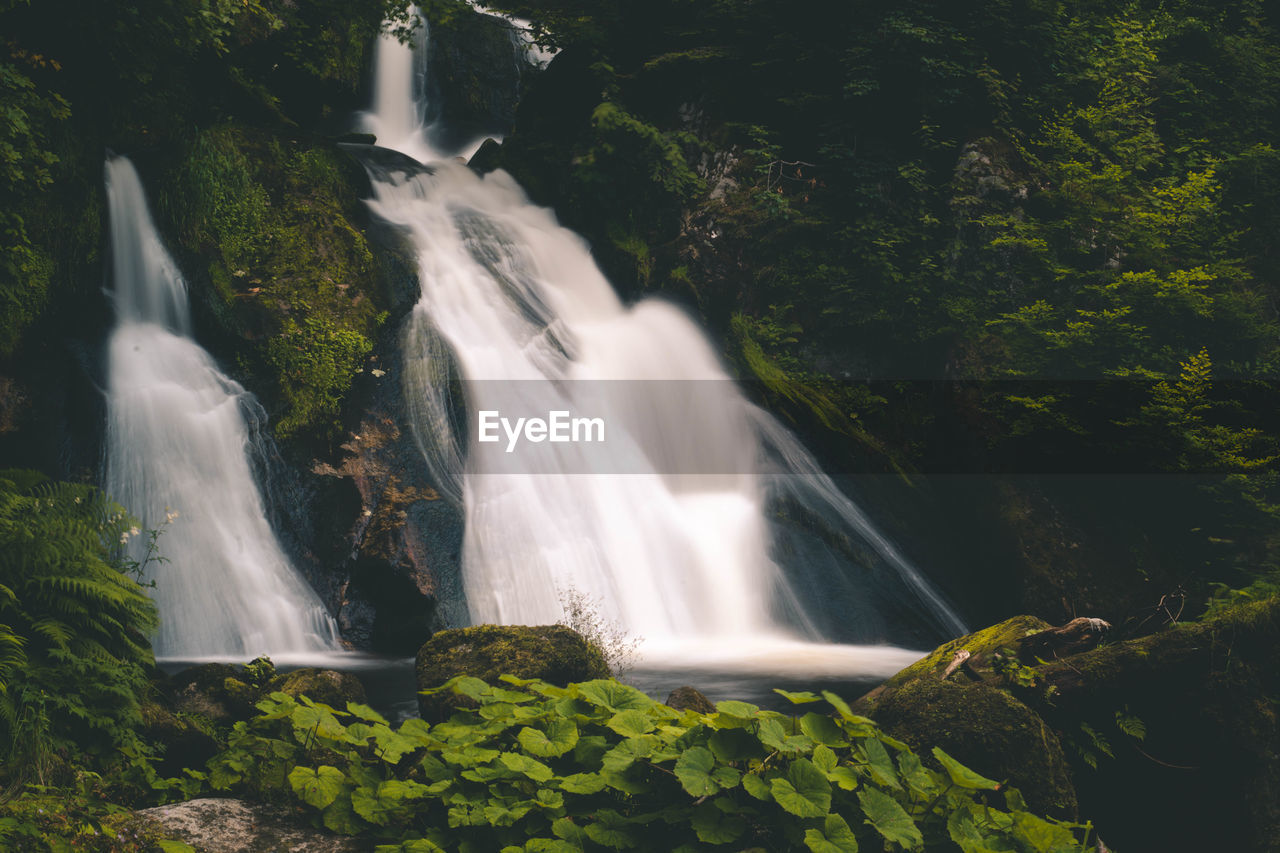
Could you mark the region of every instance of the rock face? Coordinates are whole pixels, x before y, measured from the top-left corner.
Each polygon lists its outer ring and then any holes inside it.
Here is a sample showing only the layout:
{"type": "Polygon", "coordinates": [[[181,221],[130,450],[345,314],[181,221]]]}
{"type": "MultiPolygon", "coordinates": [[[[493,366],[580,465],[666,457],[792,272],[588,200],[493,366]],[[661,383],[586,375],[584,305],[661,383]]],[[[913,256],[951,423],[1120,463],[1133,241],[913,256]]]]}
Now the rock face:
{"type": "Polygon", "coordinates": [[[432,102],[438,106],[438,114],[429,118],[445,117],[451,125],[465,125],[469,130],[491,133],[503,133],[512,126],[524,81],[538,69],[529,61],[519,35],[507,21],[489,14],[452,14],[430,22],[427,80],[432,102]]]}
{"type": "Polygon", "coordinates": [[[232,799],[197,799],[182,803],[143,810],[137,814],[161,826],[165,837],[182,841],[204,853],[352,853],[369,849],[369,845],[349,838],[331,835],[311,827],[278,807],[232,799]]]}
{"type": "MultiPolygon", "coordinates": [[[[469,675],[497,684],[499,675],[508,674],[524,678],[536,678],[560,685],[610,676],[609,669],[599,651],[589,645],[580,634],[565,626],[481,626],[441,631],[419,649],[416,665],[417,682],[420,690],[437,686],[458,675],[469,675]]],[[[424,719],[437,719],[451,707],[458,707],[457,697],[440,695],[431,697],[419,696],[419,706],[424,719]]]]}

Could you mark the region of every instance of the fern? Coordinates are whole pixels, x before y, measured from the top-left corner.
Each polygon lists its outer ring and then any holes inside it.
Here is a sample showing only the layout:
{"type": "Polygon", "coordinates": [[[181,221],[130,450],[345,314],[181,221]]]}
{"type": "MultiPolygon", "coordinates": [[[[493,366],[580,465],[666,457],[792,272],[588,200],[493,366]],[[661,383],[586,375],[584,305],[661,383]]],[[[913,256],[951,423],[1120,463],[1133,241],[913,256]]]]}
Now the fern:
{"type": "Polygon", "coordinates": [[[155,607],[141,586],[127,574],[128,562],[119,542],[133,523],[122,508],[91,486],[50,481],[34,471],[0,471],[0,756],[10,776],[33,776],[43,783],[56,773],[63,756],[85,753],[106,758],[132,742],[139,717],[138,697],[145,688],[147,668],[155,663],[146,635],[158,625],[155,607]]]}

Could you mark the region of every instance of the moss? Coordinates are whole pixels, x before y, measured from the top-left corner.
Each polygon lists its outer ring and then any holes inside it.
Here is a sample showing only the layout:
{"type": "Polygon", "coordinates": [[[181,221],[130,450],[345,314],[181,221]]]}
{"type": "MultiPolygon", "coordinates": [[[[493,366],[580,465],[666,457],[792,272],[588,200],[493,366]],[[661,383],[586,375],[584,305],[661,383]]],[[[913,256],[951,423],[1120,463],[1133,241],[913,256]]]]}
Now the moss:
{"type": "Polygon", "coordinates": [[[884,728],[924,756],[935,745],[983,775],[1009,783],[1021,791],[1032,811],[1064,818],[1076,818],[1077,801],[1070,771],[1057,735],[1032,710],[1003,690],[982,683],[965,684],[918,677],[886,697],[877,708],[876,719],[884,728]]]}
{"type": "Polygon", "coordinates": [[[979,671],[990,671],[989,662],[992,654],[1006,648],[1016,648],[1024,636],[1052,627],[1045,621],[1033,616],[1020,615],[943,644],[921,660],[902,670],[859,700],[856,705],[860,713],[872,715],[885,695],[908,683],[927,676],[940,676],[953,659],[955,652],[964,649],[971,653],[970,666],[979,671]]]}
{"type": "Polygon", "coordinates": [[[277,437],[331,436],[337,429],[342,402],[386,316],[378,286],[381,272],[369,242],[358,224],[364,214],[357,193],[362,178],[348,158],[326,141],[282,138],[236,126],[221,126],[199,133],[162,182],[159,208],[171,224],[184,254],[202,259],[185,267],[208,271],[207,287],[199,288],[200,303],[223,331],[240,340],[241,363],[251,369],[274,415],[277,437]]]}
{"type": "MultiPolygon", "coordinates": [[[[416,663],[417,681],[420,690],[439,685],[458,675],[469,675],[497,684],[500,675],[509,674],[524,678],[535,678],[558,684],[608,677],[610,673],[604,658],[578,633],[564,626],[481,626],[438,632],[419,650],[416,663]]],[[[424,718],[438,717],[457,697],[420,697],[420,705],[424,718]]]]}
{"type": "Polygon", "coordinates": [[[358,677],[353,674],[315,668],[302,668],[276,677],[270,684],[266,692],[279,691],[295,697],[304,695],[315,701],[343,710],[349,701],[363,703],[367,701],[365,689],[358,677]]]}

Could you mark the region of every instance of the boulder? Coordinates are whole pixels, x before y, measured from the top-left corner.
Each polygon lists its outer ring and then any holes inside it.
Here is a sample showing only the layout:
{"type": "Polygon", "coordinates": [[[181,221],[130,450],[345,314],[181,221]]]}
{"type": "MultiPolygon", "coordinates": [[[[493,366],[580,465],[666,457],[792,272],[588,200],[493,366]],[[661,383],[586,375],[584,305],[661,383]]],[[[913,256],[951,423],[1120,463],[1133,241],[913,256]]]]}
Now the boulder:
{"type": "Polygon", "coordinates": [[[223,746],[213,721],[203,715],[186,712],[175,712],[156,701],[142,703],[140,710],[143,723],[141,734],[148,741],[164,748],[156,768],[162,776],[172,777],[179,776],[184,768],[201,769],[223,746]]]}
{"type": "Polygon", "coordinates": [[[245,668],[223,663],[210,663],[192,667],[177,674],[171,679],[174,706],[177,711],[202,716],[216,722],[228,722],[247,717],[252,713],[252,702],[248,684],[242,680],[245,668]]]}
{"type": "MultiPolygon", "coordinates": [[[[459,675],[470,675],[498,685],[502,674],[539,679],[560,685],[610,676],[609,669],[602,655],[578,633],[564,626],[482,626],[441,631],[432,637],[418,652],[416,663],[417,684],[420,690],[438,686],[459,675]]],[[[465,696],[419,696],[419,706],[424,719],[438,719],[450,709],[465,704],[465,696]]]]}
{"type": "Polygon", "coordinates": [[[682,711],[687,710],[702,714],[710,714],[716,711],[715,705],[707,697],[694,687],[686,685],[675,689],[669,695],[665,704],[674,709],[682,711]]]}
{"type": "Polygon", "coordinates": [[[278,676],[272,680],[265,692],[282,692],[294,697],[305,695],[312,700],[340,710],[345,708],[348,702],[366,703],[367,699],[364,687],[359,678],[353,674],[315,668],[302,668],[278,676]]]}
{"type": "Polygon", "coordinates": [[[1032,812],[1067,819],[1077,818],[1077,799],[1072,776],[1059,739],[1036,712],[1004,690],[984,683],[965,683],[921,676],[906,683],[879,702],[875,718],[887,732],[906,742],[923,757],[936,745],[975,771],[1019,789],[1032,812]]]}
{"type": "Polygon", "coordinates": [[[311,827],[304,819],[276,806],[231,799],[211,799],[207,798],[142,810],[136,813],[139,818],[158,826],[163,837],[181,841],[205,853],[265,853],[269,850],[294,853],[352,853],[369,849],[369,843],[330,834],[311,827]]]}

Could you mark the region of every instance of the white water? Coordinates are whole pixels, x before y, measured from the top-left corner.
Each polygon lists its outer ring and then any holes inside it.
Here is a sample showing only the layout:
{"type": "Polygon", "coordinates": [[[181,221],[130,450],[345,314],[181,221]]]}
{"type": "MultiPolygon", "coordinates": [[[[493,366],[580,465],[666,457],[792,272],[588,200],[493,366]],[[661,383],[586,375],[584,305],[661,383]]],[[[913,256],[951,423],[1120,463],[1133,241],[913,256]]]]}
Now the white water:
{"type": "MultiPolygon", "coordinates": [[[[415,430],[445,489],[461,499],[467,513],[462,575],[472,622],[541,625],[563,617],[562,593],[571,589],[599,601],[605,618],[646,641],[641,653],[646,662],[697,661],[796,673],[890,674],[918,655],[904,650],[819,644],[770,552],[769,489],[785,488],[869,541],[948,631],[963,633],[963,625],[926,581],[835,486],[788,432],[741,396],[698,326],[680,309],[653,299],[625,307],[599,271],[584,240],[558,225],[551,211],[533,206],[511,176],[499,170],[481,178],[454,161],[433,162],[429,170],[373,171],[374,213],[406,231],[417,254],[422,292],[406,333],[406,389],[420,399],[415,430]],[[515,417],[565,410],[604,419],[608,432],[607,452],[580,444],[538,444],[535,451],[505,454],[501,446],[475,443],[474,415],[481,410],[496,410],[515,417]],[[445,353],[452,357],[472,420],[462,441],[449,428],[445,353]]],[[[375,120],[384,128],[422,112],[412,86],[379,78],[375,120]]],[[[378,142],[420,160],[439,155],[383,136],[378,142]]],[[[378,62],[379,76],[412,66],[378,62]]]]}
{"type": "MultiPolygon", "coordinates": [[[[147,565],[162,623],[154,642],[158,657],[244,659],[264,653],[280,658],[339,648],[335,626],[315,594],[291,567],[270,527],[250,466],[251,436],[246,413],[262,421],[259,405],[242,387],[221,373],[209,355],[190,338],[186,285],[157,235],[136,170],[125,157],[109,157],[106,166],[114,297],[118,321],[108,346],[106,490],[149,529],[160,529],[159,549],[165,560],[147,565]]],[[[130,545],[136,560],[143,557],[145,535],[136,535],[130,545]]]]}

